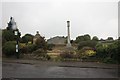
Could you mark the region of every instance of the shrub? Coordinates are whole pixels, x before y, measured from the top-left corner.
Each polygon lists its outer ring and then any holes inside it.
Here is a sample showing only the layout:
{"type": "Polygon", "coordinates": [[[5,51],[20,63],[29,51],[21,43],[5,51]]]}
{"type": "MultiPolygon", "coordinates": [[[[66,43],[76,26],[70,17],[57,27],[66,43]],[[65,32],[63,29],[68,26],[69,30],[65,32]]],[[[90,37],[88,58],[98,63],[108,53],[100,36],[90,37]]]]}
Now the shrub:
{"type": "Polygon", "coordinates": [[[52,50],[53,46],[54,47],[56,46],[53,44],[47,44],[47,50],[52,50]]]}
{"type": "Polygon", "coordinates": [[[21,53],[26,53],[27,52],[27,48],[26,44],[22,43],[19,44],[20,52],[21,53]]]}
{"type": "Polygon", "coordinates": [[[98,41],[82,41],[78,44],[78,48],[77,49],[79,50],[83,48],[84,47],[90,47],[94,48],[96,46],[97,42],[98,41]]]}
{"type": "Polygon", "coordinates": [[[94,41],[98,41],[99,40],[97,36],[95,36],[91,39],[94,41]]]}
{"type": "Polygon", "coordinates": [[[32,53],[40,55],[44,53],[45,55],[46,53],[46,51],[42,49],[38,49],[32,53]]]}
{"type": "Polygon", "coordinates": [[[30,45],[27,46],[28,52],[30,52],[30,53],[36,50],[37,50],[37,46],[34,44],[30,45]]]}
{"type": "Polygon", "coordinates": [[[2,49],[2,52],[8,57],[15,55],[16,51],[15,53],[16,49],[16,42],[12,41],[9,41],[5,43],[2,49]]]}
{"type": "Polygon", "coordinates": [[[74,52],[70,51],[65,51],[61,53],[60,56],[62,58],[74,58],[74,52]]]}
{"type": "Polygon", "coordinates": [[[31,53],[37,49],[37,46],[35,44],[31,44],[27,45],[24,43],[20,43],[20,52],[23,53],[31,53]]]}
{"type": "Polygon", "coordinates": [[[80,36],[76,37],[75,43],[78,43],[82,41],[90,41],[91,40],[91,36],[88,34],[87,34],[80,36]]]}
{"type": "Polygon", "coordinates": [[[47,45],[44,38],[45,37],[41,37],[37,39],[35,43],[37,47],[37,49],[41,48],[45,50],[47,49],[47,45]]]}
{"type": "Polygon", "coordinates": [[[33,38],[33,35],[29,34],[25,34],[21,39],[21,42],[24,43],[28,44],[28,42],[32,42],[33,38]]]}
{"type": "Polygon", "coordinates": [[[116,61],[109,57],[107,57],[103,59],[103,62],[106,63],[118,63],[116,61]]]}
{"type": "Polygon", "coordinates": [[[96,53],[97,51],[96,56],[98,58],[103,58],[107,57],[108,51],[108,45],[107,45],[103,43],[99,43],[101,44],[97,44],[95,48],[96,48],[96,53]]]}
{"type": "Polygon", "coordinates": [[[108,57],[110,57],[113,61],[120,62],[118,60],[120,55],[119,52],[120,54],[119,50],[120,48],[119,44],[120,46],[120,41],[115,41],[115,42],[108,46],[108,57]]]}
{"type": "Polygon", "coordinates": [[[42,49],[39,49],[33,52],[33,53],[36,57],[37,55],[36,59],[47,60],[51,59],[50,58],[50,56],[46,54],[48,53],[46,51],[42,49]]]}
{"type": "Polygon", "coordinates": [[[96,50],[97,52],[96,57],[102,59],[103,61],[104,62],[114,63],[112,62],[116,63],[119,62],[118,58],[119,60],[118,56],[120,55],[119,52],[120,46],[119,48],[120,41],[114,41],[114,42],[107,44],[109,43],[102,43],[96,46],[96,50]]]}
{"type": "Polygon", "coordinates": [[[93,50],[87,50],[85,51],[86,55],[91,56],[95,55],[97,53],[93,50]]]}
{"type": "Polygon", "coordinates": [[[96,53],[93,48],[89,47],[83,47],[82,49],[77,51],[77,54],[78,58],[87,58],[95,55],[96,53]]]}
{"type": "Polygon", "coordinates": [[[13,30],[9,30],[6,29],[2,30],[2,40],[3,38],[4,42],[9,41],[14,41],[18,38],[20,38],[21,32],[20,34],[19,30],[17,30],[18,32],[18,36],[16,36],[14,35],[14,31],[13,30]]]}

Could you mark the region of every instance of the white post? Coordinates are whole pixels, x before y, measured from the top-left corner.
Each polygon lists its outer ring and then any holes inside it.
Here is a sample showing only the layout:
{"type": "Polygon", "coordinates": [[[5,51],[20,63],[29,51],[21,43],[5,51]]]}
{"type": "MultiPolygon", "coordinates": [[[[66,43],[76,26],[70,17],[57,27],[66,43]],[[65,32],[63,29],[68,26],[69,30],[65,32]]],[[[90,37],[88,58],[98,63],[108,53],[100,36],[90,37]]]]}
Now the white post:
{"type": "Polygon", "coordinates": [[[68,34],[67,39],[67,47],[71,47],[70,38],[70,28],[69,30],[70,25],[70,21],[67,21],[67,27],[68,31],[67,29],[68,34]]]}

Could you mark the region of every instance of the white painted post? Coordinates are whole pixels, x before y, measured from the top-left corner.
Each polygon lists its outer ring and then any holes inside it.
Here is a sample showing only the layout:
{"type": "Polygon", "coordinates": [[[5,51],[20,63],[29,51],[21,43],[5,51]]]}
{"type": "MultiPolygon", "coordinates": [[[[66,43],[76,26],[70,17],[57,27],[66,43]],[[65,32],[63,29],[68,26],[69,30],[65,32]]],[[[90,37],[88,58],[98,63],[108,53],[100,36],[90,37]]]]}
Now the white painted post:
{"type": "Polygon", "coordinates": [[[67,40],[67,47],[71,47],[70,38],[70,27],[69,29],[70,25],[70,21],[67,21],[67,30],[68,28],[67,33],[68,33],[67,40]]]}

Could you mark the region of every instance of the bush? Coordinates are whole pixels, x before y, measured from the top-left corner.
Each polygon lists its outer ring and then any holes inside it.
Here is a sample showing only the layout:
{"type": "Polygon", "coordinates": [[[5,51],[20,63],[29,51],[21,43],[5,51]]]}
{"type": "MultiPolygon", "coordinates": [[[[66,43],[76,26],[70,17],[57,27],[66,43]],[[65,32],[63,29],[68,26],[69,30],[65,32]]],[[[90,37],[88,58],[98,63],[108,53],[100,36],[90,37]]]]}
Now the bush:
{"type": "Polygon", "coordinates": [[[88,34],[87,34],[80,36],[76,37],[75,43],[78,43],[82,41],[90,41],[91,40],[91,36],[88,34]]]}
{"type": "Polygon", "coordinates": [[[28,42],[32,42],[33,38],[33,35],[29,34],[25,34],[21,39],[21,42],[24,43],[28,44],[28,42]]]}
{"type": "Polygon", "coordinates": [[[46,51],[42,49],[37,49],[37,50],[32,52],[35,54],[36,54],[40,55],[44,53],[45,55],[46,53],[46,51]]]}
{"type": "Polygon", "coordinates": [[[46,50],[47,48],[47,43],[45,41],[44,37],[41,37],[37,39],[35,43],[37,47],[38,50],[40,48],[46,50]]]}
{"type": "Polygon", "coordinates": [[[104,58],[103,62],[106,63],[118,63],[116,61],[109,57],[105,57],[107,58],[104,58]]]}
{"type": "Polygon", "coordinates": [[[103,43],[99,44],[96,46],[96,50],[97,52],[96,57],[102,59],[104,63],[105,62],[109,62],[114,63],[112,62],[116,63],[119,62],[118,58],[119,60],[118,56],[120,55],[119,52],[120,46],[119,48],[120,42],[120,41],[114,41],[114,42],[107,44],[109,43],[103,43]]]}
{"type": "Polygon", "coordinates": [[[30,45],[27,46],[28,52],[30,52],[30,53],[36,50],[37,50],[37,46],[34,44],[30,45]]]}
{"type": "Polygon", "coordinates": [[[78,58],[88,58],[94,56],[96,53],[93,48],[89,47],[83,47],[82,49],[77,51],[77,54],[78,58]]]}
{"type": "Polygon", "coordinates": [[[86,55],[91,56],[93,56],[97,53],[93,50],[87,50],[85,51],[86,55]]]}
{"type": "Polygon", "coordinates": [[[37,46],[35,44],[31,44],[27,45],[23,43],[20,43],[20,52],[23,53],[31,53],[37,49],[37,46]]]}
{"type": "Polygon", "coordinates": [[[108,57],[109,57],[113,60],[117,62],[118,62],[119,56],[120,56],[119,52],[120,46],[119,48],[120,42],[120,41],[115,41],[115,42],[108,46],[108,57]]]}
{"type": "Polygon", "coordinates": [[[96,48],[96,53],[97,51],[96,56],[97,58],[101,58],[102,59],[106,57],[107,57],[108,51],[108,45],[103,43],[99,43],[101,44],[97,44],[95,48],[96,48]]]}
{"type": "Polygon", "coordinates": [[[2,49],[2,52],[8,57],[15,55],[16,51],[16,42],[12,41],[9,41],[5,43],[2,49]]]}
{"type": "Polygon", "coordinates": [[[16,36],[14,35],[14,31],[13,30],[9,30],[5,29],[3,30],[2,31],[2,38],[4,42],[9,41],[14,41],[18,38],[20,38],[21,34],[19,31],[20,30],[16,30],[18,31],[18,36],[16,36]]]}
{"type": "Polygon", "coordinates": [[[78,44],[78,48],[77,49],[79,50],[83,48],[84,47],[90,47],[95,48],[95,47],[97,43],[97,41],[82,41],[78,44]]]}
{"type": "Polygon", "coordinates": [[[47,50],[52,50],[53,46],[54,47],[56,46],[53,44],[47,44],[47,50]]]}
{"type": "Polygon", "coordinates": [[[27,52],[27,48],[26,44],[22,43],[19,44],[20,52],[21,53],[26,53],[27,52]]]}
{"type": "Polygon", "coordinates": [[[60,56],[62,58],[74,58],[74,52],[70,52],[72,51],[68,52],[70,51],[65,51],[61,53],[60,56]]]}
{"type": "Polygon", "coordinates": [[[25,47],[20,48],[20,52],[23,53],[27,53],[28,51],[28,50],[27,46],[23,46],[25,47]]]}
{"type": "Polygon", "coordinates": [[[36,59],[47,60],[51,59],[50,58],[50,56],[46,54],[48,53],[46,51],[42,49],[39,49],[33,52],[33,53],[36,57],[36,59]]]}

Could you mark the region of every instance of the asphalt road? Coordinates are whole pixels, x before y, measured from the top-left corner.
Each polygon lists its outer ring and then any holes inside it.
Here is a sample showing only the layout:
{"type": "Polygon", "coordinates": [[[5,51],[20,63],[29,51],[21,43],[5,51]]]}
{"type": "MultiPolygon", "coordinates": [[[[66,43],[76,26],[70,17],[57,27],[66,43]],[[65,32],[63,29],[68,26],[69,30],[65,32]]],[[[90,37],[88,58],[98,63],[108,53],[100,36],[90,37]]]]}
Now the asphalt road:
{"type": "Polygon", "coordinates": [[[13,63],[7,62],[3,62],[2,65],[2,77],[5,78],[117,78],[118,76],[118,71],[116,66],[114,66],[107,64],[103,64],[89,63],[85,62],[87,63],[75,62],[56,62],[58,63],[54,62],[40,62],[35,64],[34,62],[34,64],[28,63],[19,63],[15,62],[13,63]]]}

